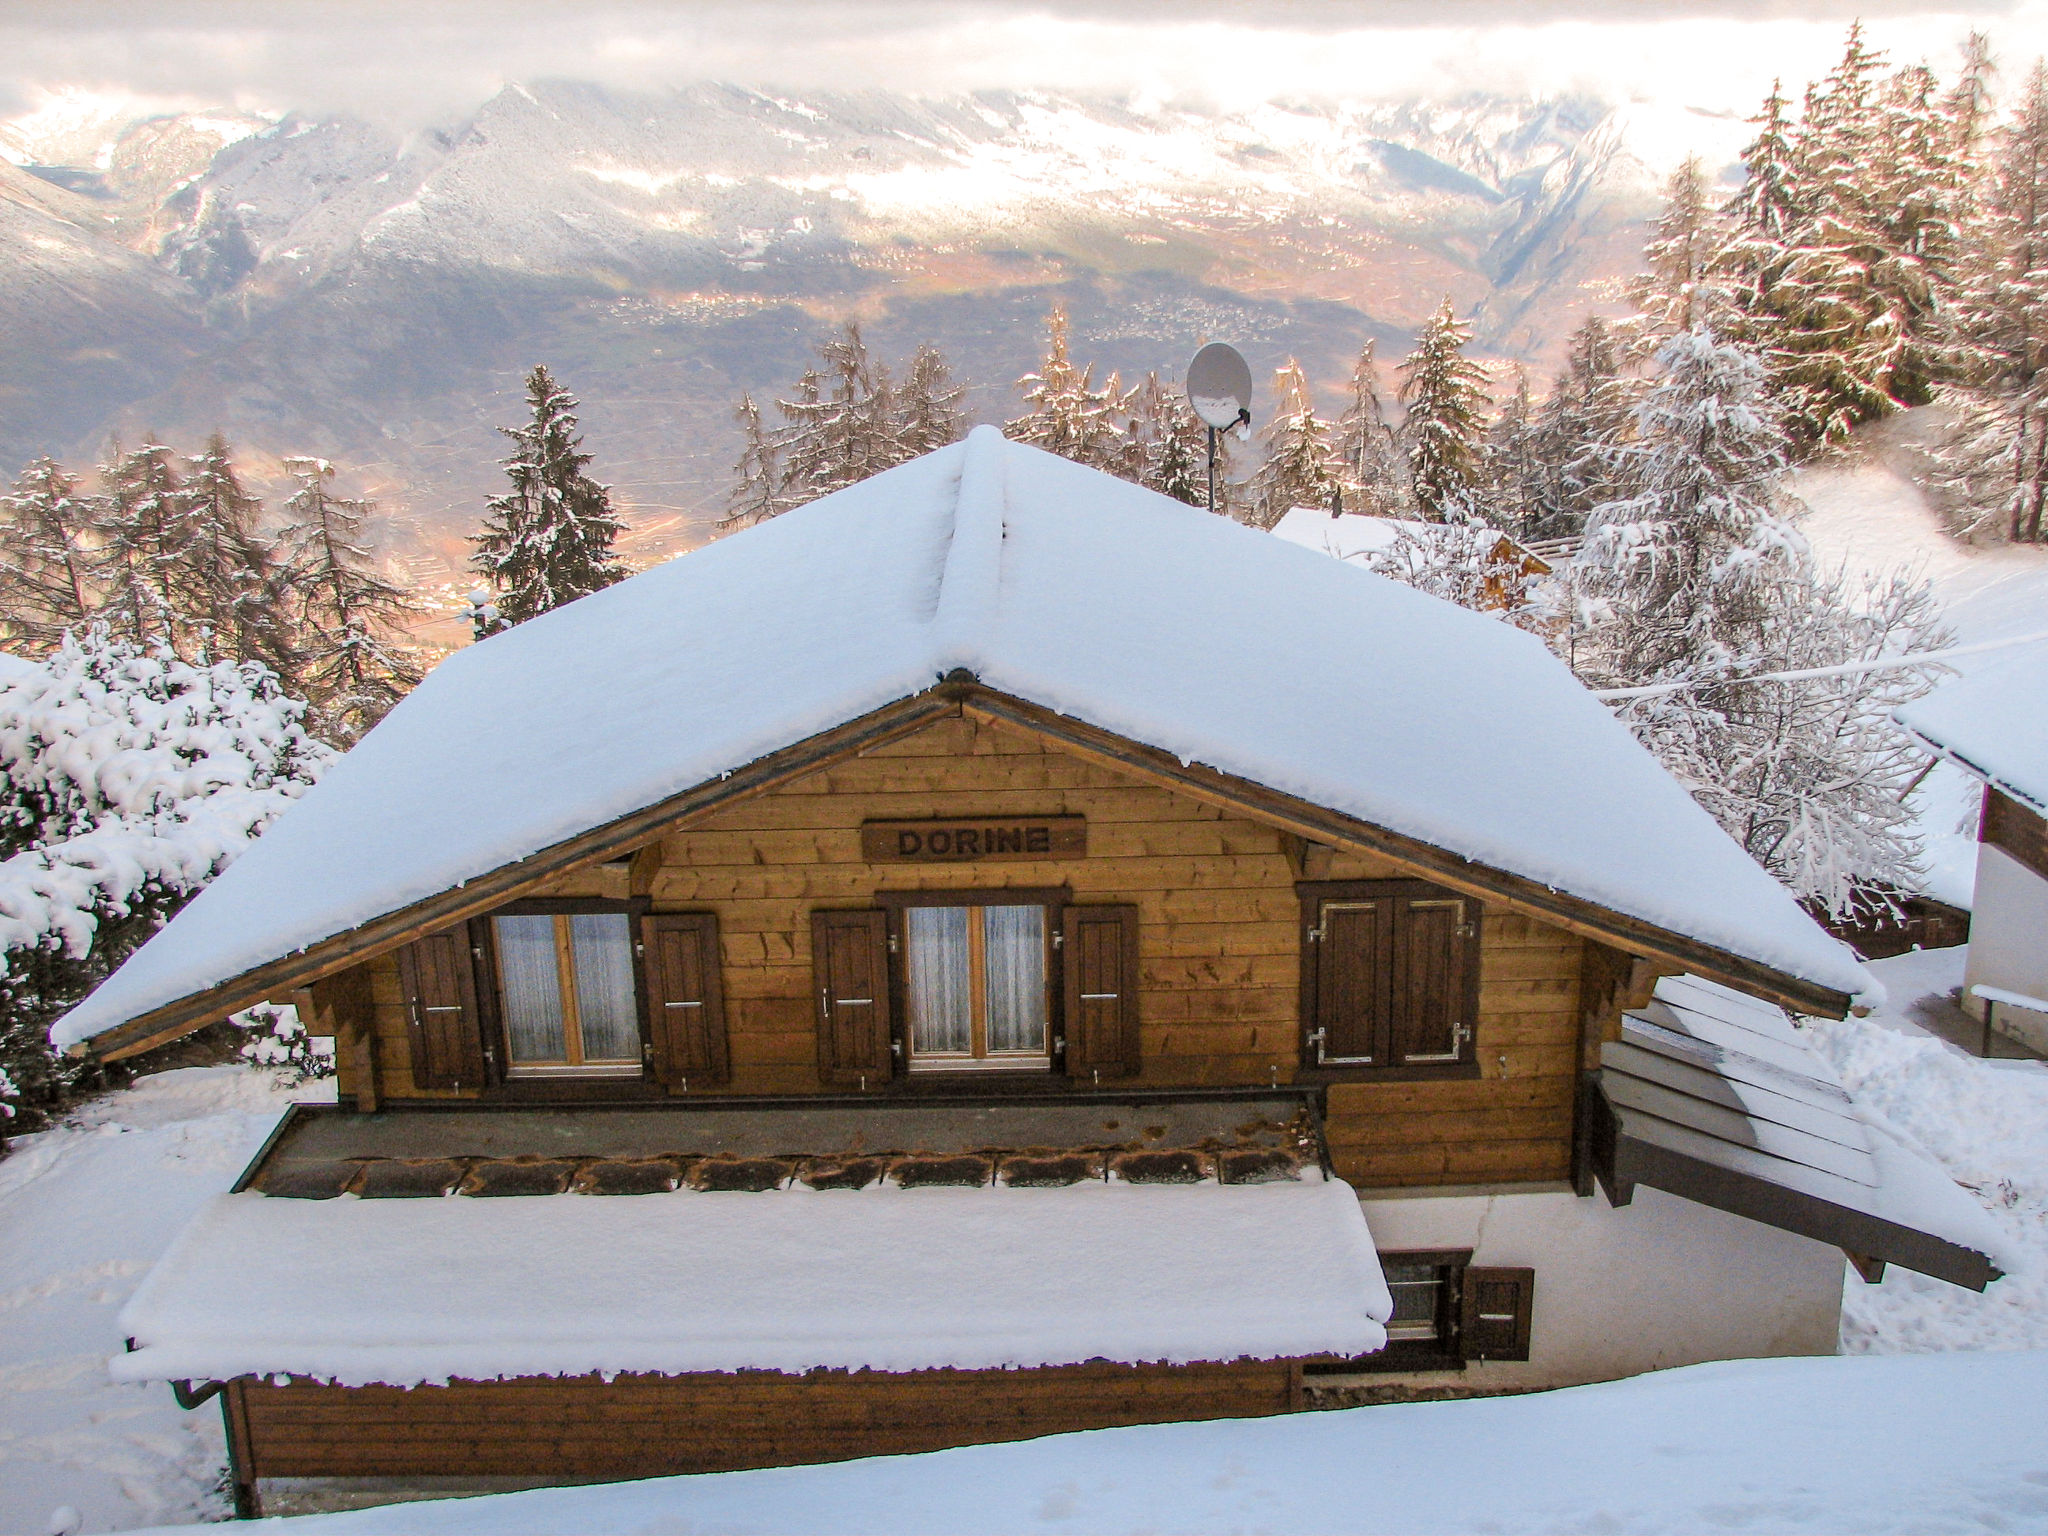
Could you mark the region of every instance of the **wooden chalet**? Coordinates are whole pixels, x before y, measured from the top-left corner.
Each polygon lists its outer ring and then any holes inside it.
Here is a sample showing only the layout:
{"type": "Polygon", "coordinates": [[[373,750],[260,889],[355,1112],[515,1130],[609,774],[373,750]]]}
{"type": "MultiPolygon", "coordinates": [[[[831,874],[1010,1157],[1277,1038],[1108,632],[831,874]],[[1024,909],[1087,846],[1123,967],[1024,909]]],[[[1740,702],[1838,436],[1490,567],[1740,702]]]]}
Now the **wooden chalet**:
{"type": "Polygon", "coordinates": [[[294,1110],[234,1189],[203,1212],[134,1297],[116,1375],[222,1399],[243,1506],[274,1511],[429,1491],[803,1462],[1148,1421],[1270,1413],[1396,1391],[1536,1387],[1724,1356],[1833,1350],[1846,1252],[1981,1287],[1997,1274],[1977,1208],[1861,1115],[1785,1014],[1842,1015],[1865,975],[1528,635],[981,430],[967,440],[455,654],[241,859],[60,1025],[60,1039],[113,1059],[259,1001],[292,999],[338,1047],[340,1102],[294,1110]]]}

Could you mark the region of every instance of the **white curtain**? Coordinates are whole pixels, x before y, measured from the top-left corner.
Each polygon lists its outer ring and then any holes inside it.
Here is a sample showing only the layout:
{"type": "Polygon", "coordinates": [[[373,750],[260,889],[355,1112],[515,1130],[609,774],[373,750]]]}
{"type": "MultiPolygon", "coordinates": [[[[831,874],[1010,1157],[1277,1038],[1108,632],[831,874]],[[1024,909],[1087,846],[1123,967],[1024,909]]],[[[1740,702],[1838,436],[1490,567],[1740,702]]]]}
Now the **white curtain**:
{"type": "Polygon", "coordinates": [[[992,906],[983,909],[985,997],[988,1053],[1046,1051],[1045,908],[1038,906],[992,906]]]}
{"type": "Polygon", "coordinates": [[[912,906],[905,908],[908,949],[906,974],[912,1054],[969,1054],[972,1048],[968,908],[912,906]]]}
{"type": "Polygon", "coordinates": [[[577,1007],[586,1062],[638,1061],[641,1055],[632,964],[629,918],[624,913],[583,913],[570,916],[577,1007]]]}
{"type": "Polygon", "coordinates": [[[498,917],[494,919],[508,1038],[512,1063],[560,1063],[566,1059],[553,918],[546,915],[498,917]]]}

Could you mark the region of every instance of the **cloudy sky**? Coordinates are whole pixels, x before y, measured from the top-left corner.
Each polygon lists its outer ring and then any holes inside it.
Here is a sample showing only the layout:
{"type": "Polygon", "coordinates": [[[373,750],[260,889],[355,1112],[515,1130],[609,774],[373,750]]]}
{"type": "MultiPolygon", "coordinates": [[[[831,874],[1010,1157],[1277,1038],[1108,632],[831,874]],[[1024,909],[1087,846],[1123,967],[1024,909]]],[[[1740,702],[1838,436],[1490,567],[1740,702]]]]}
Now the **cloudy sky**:
{"type": "Polygon", "coordinates": [[[352,0],[207,0],[199,5],[100,0],[8,0],[0,15],[0,120],[32,112],[63,91],[109,95],[167,107],[230,106],[259,111],[354,112],[402,129],[457,120],[508,81],[560,75],[652,89],[704,77],[799,89],[874,87],[928,91],[1010,87],[1202,97],[1219,103],[1290,96],[1433,96],[1475,89],[1543,94],[1582,89],[1613,100],[1652,99],[1747,114],[1775,74],[1799,83],[1826,70],[1849,19],[1859,14],[1893,59],[1924,58],[1946,70],[1972,27],[1990,32],[2010,80],[2048,49],[2048,0],[1942,11],[1883,0],[1790,4],[1753,0],[1651,5],[1645,0],[1373,0],[1171,0],[909,3],[809,0],[680,3],[580,0],[352,0]]]}

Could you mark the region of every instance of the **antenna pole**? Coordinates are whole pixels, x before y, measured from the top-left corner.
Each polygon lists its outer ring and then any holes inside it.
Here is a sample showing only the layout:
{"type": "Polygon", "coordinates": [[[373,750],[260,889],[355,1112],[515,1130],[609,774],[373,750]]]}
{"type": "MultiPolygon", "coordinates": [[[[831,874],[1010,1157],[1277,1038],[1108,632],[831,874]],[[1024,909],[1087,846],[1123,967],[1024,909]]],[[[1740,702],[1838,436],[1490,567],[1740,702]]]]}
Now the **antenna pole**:
{"type": "Polygon", "coordinates": [[[1208,509],[1212,514],[1216,512],[1216,484],[1217,428],[1212,425],[1207,427],[1207,475],[1208,509]]]}

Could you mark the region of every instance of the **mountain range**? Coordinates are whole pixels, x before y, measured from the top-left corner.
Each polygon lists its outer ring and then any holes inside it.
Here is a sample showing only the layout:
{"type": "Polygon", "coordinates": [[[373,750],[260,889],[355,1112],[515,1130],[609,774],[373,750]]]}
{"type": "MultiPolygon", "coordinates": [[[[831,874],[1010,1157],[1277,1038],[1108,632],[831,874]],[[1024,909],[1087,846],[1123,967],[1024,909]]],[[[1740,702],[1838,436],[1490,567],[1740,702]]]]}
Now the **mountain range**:
{"type": "Polygon", "coordinates": [[[1445,294],[1475,323],[1475,352],[1548,371],[1583,315],[1616,307],[1668,167],[1688,151],[1725,167],[1747,130],[1728,118],[1579,99],[1270,103],[1250,109],[1000,92],[940,98],[860,91],[797,98],[715,83],[650,94],[554,80],[506,87],[462,124],[400,136],[352,118],[207,112],[137,118],[82,97],[0,126],[0,426],[0,471],[41,452],[89,464],[109,441],[157,437],[189,450],[220,427],[263,481],[287,454],[321,454],[378,501],[395,571],[423,589],[462,588],[462,540],[493,489],[525,369],[544,360],[582,400],[586,442],[635,530],[628,554],[643,561],[702,540],[719,511],[738,444],[731,411],[742,389],[773,396],[842,318],[858,317],[885,359],[933,341],[970,383],[973,414],[995,420],[1020,409],[1013,383],[1038,360],[1050,305],[1068,307],[1078,358],[1124,375],[1174,374],[1203,339],[1234,341],[1260,375],[1298,356],[1330,407],[1368,335],[1391,363],[1445,294]]]}

